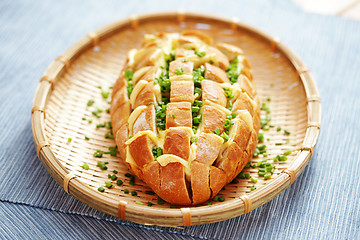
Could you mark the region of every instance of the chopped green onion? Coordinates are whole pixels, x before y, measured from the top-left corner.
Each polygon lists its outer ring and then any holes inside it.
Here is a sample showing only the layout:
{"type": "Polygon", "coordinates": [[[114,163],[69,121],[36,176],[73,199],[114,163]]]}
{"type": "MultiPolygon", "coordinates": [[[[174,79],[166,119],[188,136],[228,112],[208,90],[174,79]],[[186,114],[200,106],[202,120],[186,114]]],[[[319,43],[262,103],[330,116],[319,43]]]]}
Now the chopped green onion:
{"type": "Polygon", "coordinates": [[[286,152],[285,150],[283,154],[285,155],[289,155],[293,152],[290,150],[286,150],[286,152]]]}
{"type": "Polygon", "coordinates": [[[185,70],[181,67],[179,67],[175,69],[175,73],[178,75],[183,75],[184,71],[185,70]]]}
{"type": "Polygon", "coordinates": [[[96,111],[92,111],[92,113],[95,117],[100,118],[102,117],[97,113],[99,112],[96,111]]]}
{"type": "Polygon", "coordinates": [[[194,91],[194,94],[196,94],[200,96],[202,92],[200,88],[196,87],[194,91]]]}
{"type": "Polygon", "coordinates": [[[154,203],[148,202],[147,201],[147,206],[152,206],[153,204],[154,203]]]}
{"type": "Polygon", "coordinates": [[[152,195],[156,194],[152,191],[145,191],[145,194],[152,195]]]}
{"type": "Polygon", "coordinates": [[[259,133],[258,138],[258,142],[261,143],[264,141],[264,137],[263,133],[259,133]]]}
{"type": "Polygon", "coordinates": [[[95,101],[91,99],[91,101],[90,99],[87,103],[87,106],[92,106],[93,105],[95,101]]]}
{"type": "Polygon", "coordinates": [[[137,196],[137,192],[136,191],[132,191],[131,194],[133,196],[137,196]]]}
{"type": "Polygon", "coordinates": [[[251,177],[250,173],[245,173],[245,177],[246,179],[250,179],[251,177]]]}
{"type": "Polygon", "coordinates": [[[159,197],[158,198],[157,203],[160,205],[162,205],[166,202],[164,200],[159,197]]]}
{"type": "Polygon", "coordinates": [[[155,158],[155,160],[164,153],[163,152],[163,151],[161,147],[154,146],[152,150],[154,158],[155,158]]]}
{"type": "Polygon", "coordinates": [[[92,155],[97,158],[101,158],[103,156],[103,152],[99,150],[98,150],[92,155]]]}
{"type": "Polygon", "coordinates": [[[113,181],[117,180],[117,176],[114,174],[115,175],[111,175],[111,178],[113,181]]]}
{"type": "Polygon", "coordinates": [[[110,132],[111,133],[106,133],[105,136],[106,139],[114,139],[114,137],[112,133],[110,132]]]}
{"type": "Polygon", "coordinates": [[[274,144],[278,146],[279,145],[283,145],[283,143],[282,143],[278,142],[280,143],[276,143],[274,144]]]}
{"type": "Polygon", "coordinates": [[[229,89],[223,88],[224,90],[225,96],[230,99],[234,98],[234,96],[232,90],[233,89],[229,89]]]}
{"type": "Polygon", "coordinates": [[[205,56],[206,52],[204,51],[200,52],[196,49],[194,49],[195,54],[199,57],[201,58],[201,57],[205,56]]]}
{"type": "Polygon", "coordinates": [[[90,138],[86,136],[85,137],[84,136],[85,140],[90,140],[90,138]]]}
{"type": "Polygon", "coordinates": [[[102,91],[101,94],[105,100],[106,99],[109,97],[110,92],[102,91]]]}
{"type": "Polygon", "coordinates": [[[270,179],[272,175],[271,173],[265,173],[264,176],[265,179],[270,179]]]}
{"type": "Polygon", "coordinates": [[[258,179],[256,178],[251,177],[250,179],[253,183],[257,183],[258,179]]]}
{"type": "Polygon", "coordinates": [[[251,191],[256,190],[256,186],[254,184],[250,189],[251,191]]]}
{"type": "Polygon", "coordinates": [[[193,137],[189,140],[193,143],[194,143],[198,141],[199,140],[195,137],[193,137]]]}
{"type": "Polygon", "coordinates": [[[97,161],[97,166],[99,166],[102,170],[106,170],[109,168],[105,165],[106,164],[100,161],[97,161]]]}
{"type": "Polygon", "coordinates": [[[68,138],[68,142],[69,144],[72,140],[72,138],[68,138]]]}
{"type": "Polygon", "coordinates": [[[129,194],[129,190],[128,189],[124,189],[124,193],[127,194],[129,194]]]}
{"type": "Polygon", "coordinates": [[[266,149],[266,145],[262,145],[257,148],[261,151],[265,149],[266,149]]]}
{"type": "Polygon", "coordinates": [[[285,156],[280,156],[279,162],[280,161],[287,161],[287,157],[285,156]]]}
{"type": "Polygon", "coordinates": [[[219,199],[220,202],[224,202],[225,201],[225,197],[224,196],[220,196],[219,199]]]}
{"type": "Polygon", "coordinates": [[[102,187],[100,187],[99,186],[98,191],[103,192],[106,190],[102,187]]]}
{"type": "Polygon", "coordinates": [[[82,120],[86,120],[85,116],[84,118],[83,116],[82,120]]]}
{"type": "Polygon", "coordinates": [[[213,199],[213,201],[219,201],[219,197],[217,196],[216,195],[213,199]]]}
{"type": "Polygon", "coordinates": [[[210,65],[211,64],[214,64],[214,61],[213,60],[209,60],[210,65]]]}
{"type": "Polygon", "coordinates": [[[238,65],[238,58],[235,59],[235,60],[231,62],[228,69],[227,70],[227,76],[229,77],[231,85],[237,82],[238,80],[238,78],[241,73],[241,69],[239,69],[237,63],[238,65]]]}
{"type": "Polygon", "coordinates": [[[113,186],[111,182],[106,181],[105,184],[107,188],[111,188],[113,186]]]}
{"type": "Polygon", "coordinates": [[[139,205],[143,205],[145,204],[139,201],[134,202],[139,205]]]}
{"type": "Polygon", "coordinates": [[[220,131],[219,128],[216,128],[214,131],[216,135],[220,135],[220,131]]]}
{"type": "Polygon", "coordinates": [[[227,135],[224,131],[223,133],[219,136],[223,138],[226,143],[229,139],[228,133],[227,135]]]}
{"type": "Polygon", "coordinates": [[[119,179],[118,181],[117,179],[117,185],[119,186],[123,184],[123,181],[119,179]]]}
{"type": "Polygon", "coordinates": [[[276,130],[276,131],[280,132],[278,131],[281,131],[281,127],[277,127],[276,130]]]}
{"type": "Polygon", "coordinates": [[[93,122],[91,118],[90,120],[89,118],[88,123],[92,123],[93,122]]]}
{"type": "Polygon", "coordinates": [[[290,135],[290,132],[288,130],[284,130],[284,132],[286,135],[290,135]]]}
{"type": "Polygon", "coordinates": [[[84,170],[88,170],[89,169],[89,165],[86,163],[85,162],[82,166],[82,167],[84,170]]]}
{"type": "Polygon", "coordinates": [[[130,177],[133,176],[129,173],[126,173],[125,176],[126,177],[130,177]]]}

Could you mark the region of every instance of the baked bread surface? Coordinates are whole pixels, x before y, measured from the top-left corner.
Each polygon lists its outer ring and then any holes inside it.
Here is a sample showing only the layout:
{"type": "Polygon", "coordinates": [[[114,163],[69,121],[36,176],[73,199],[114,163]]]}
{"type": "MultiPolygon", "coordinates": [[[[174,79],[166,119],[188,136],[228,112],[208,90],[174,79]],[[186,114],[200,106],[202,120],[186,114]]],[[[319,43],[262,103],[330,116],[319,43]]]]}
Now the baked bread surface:
{"type": "Polygon", "coordinates": [[[114,86],[110,110],[114,136],[121,157],[129,168],[164,200],[171,203],[181,205],[193,205],[200,204],[217,195],[223,187],[234,179],[251,159],[256,148],[260,121],[259,99],[254,88],[252,72],[250,66],[241,49],[230,44],[220,43],[213,47],[211,38],[199,32],[186,31],[182,33],[159,33],[145,36],[141,49],[129,51],[127,62],[114,86]]]}

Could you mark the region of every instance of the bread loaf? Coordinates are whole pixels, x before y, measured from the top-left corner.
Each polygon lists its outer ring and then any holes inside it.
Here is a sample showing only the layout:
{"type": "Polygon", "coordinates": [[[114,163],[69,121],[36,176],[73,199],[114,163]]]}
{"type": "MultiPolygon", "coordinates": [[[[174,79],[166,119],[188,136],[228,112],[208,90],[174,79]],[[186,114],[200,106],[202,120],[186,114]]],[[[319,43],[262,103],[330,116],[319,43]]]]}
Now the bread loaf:
{"type": "Polygon", "coordinates": [[[228,183],[234,179],[251,159],[256,147],[260,120],[259,99],[254,88],[252,72],[242,50],[235,46],[224,43],[212,46],[212,39],[202,33],[191,31],[180,33],[160,33],[153,35],[146,35],[141,49],[129,51],[126,64],[113,88],[110,112],[115,140],[122,158],[129,168],[163,199],[170,203],[182,205],[200,204],[213,197],[228,183]]]}

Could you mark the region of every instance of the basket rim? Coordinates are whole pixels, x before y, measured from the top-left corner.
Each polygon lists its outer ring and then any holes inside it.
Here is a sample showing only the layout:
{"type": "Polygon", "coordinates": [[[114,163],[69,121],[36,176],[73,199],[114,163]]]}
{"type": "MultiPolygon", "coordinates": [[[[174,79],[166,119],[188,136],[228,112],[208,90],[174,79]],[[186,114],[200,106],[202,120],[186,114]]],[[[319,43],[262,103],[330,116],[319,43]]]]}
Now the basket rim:
{"type": "Polygon", "coordinates": [[[66,186],[66,191],[84,203],[96,209],[111,215],[120,217],[127,220],[143,224],[152,224],[164,226],[185,226],[185,216],[182,209],[163,209],[151,208],[129,203],[120,213],[120,207],[122,203],[90,188],[76,178],[69,178],[69,173],[56,157],[52,151],[45,135],[45,110],[47,102],[56,84],[71,63],[83,53],[90,48],[124,28],[129,27],[135,28],[143,21],[152,21],[156,19],[167,18],[177,19],[179,22],[186,21],[186,18],[199,19],[205,19],[230,24],[231,29],[238,28],[256,35],[269,43],[271,47],[281,51],[294,67],[297,72],[304,87],[307,100],[307,107],[308,123],[302,147],[288,168],[271,181],[257,190],[219,204],[210,206],[190,207],[190,218],[195,225],[221,221],[244,214],[262,205],[274,198],[294,182],[304,169],[310,160],[320,132],[321,110],[320,98],[316,84],[308,68],[295,53],[276,38],[256,28],[241,22],[235,18],[231,19],[222,17],[196,13],[176,11],[145,14],[134,16],[106,25],[86,35],[68,49],[58,58],[51,63],[41,79],[35,94],[31,118],[33,135],[38,157],[52,177],[57,181],[60,186],[66,186]],[[216,220],[207,218],[215,215],[220,216],[216,220]],[[229,214],[224,217],[225,213],[229,214]]]}

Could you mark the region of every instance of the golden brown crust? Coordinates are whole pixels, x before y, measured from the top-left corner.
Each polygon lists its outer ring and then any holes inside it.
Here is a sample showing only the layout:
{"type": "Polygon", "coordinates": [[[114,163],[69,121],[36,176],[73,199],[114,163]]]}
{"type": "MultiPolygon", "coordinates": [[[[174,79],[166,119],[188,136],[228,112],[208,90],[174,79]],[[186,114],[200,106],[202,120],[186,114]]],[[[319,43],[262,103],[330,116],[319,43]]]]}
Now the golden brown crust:
{"type": "Polygon", "coordinates": [[[202,90],[202,97],[203,101],[207,100],[213,102],[222,106],[225,107],[227,103],[227,98],[225,97],[224,90],[217,84],[213,81],[208,80],[204,80],[201,82],[202,90]]]}
{"type": "Polygon", "coordinates": [[[211,198],[212,198],[217,195],[219,191],[223,188],[226,183],[226,173],[222,170],[214,166],[210,166],[210,178],[209,176],[210,183],[210,187],[212,194],[211,193],[211,198]]]}
{"type": "Polygon", "coordinates": [[[184,169],[183,165],[179,163],[170,163],[165,166],[160,167],[161,175],[160,174],[161,182],[161,191],[157,192],[159,196],[164,199],[172,199],[172,203],[182,205],[188,205],[192,203],[189,196],[186,183],[184,169]]]}
{"type": "Polygon", "coordinates": [[[155,131],[154,125],[155,117],[155,111],[153,105],[146,107],[137,118],[134,122],[133,128],[132,131],[133,135],[141,131],[147,131],[145,130],[155,131]]]}
{"type": "Polygon", "coordinates": [[[187,102],[177,102],[173,103],[169,103],[167,106],[166,113],[166,128],[168,129],[172,127],[190,127],[191,129],[192,124],[191,103],[187,102]]]}
{"type": "Polygon", "coordinates": [[[145,165],[154,161],[154,158],[152,153],[152,149],[154,145],[147,135],[143,135],[137,138],[129,144],[129,150],[131,154],[131,156],[137,165],[141,168],[145,165]]]}
{"type": "Polygon", "coordinates": [[[190,155],[190,140],[191,134],[186,129],[180,128],[171,128],[166,130],[165,134],[164,149],[164,154],[172,154],[186,160],[188,160],[190,155]]]}
{"type": "Polygon", "coordinates": [[[215,161],[219,154],[221,146],[223,142],[222,139],[217,137],[213,134],[205,133],[201,133],[199,137],[198,136],[197,146],[196,157],[196,161],[203,163],[207,165],[212,165],[214,161],[215,161]]]}
{"type": "Polygon", "coordinates": [[[192,194],[192,198],[193,204],[197,204],[202,203],[207,200],[208,200],[211,194],[209,178],[209,173],[210,169],[209,165],[204,164],[196,161],[191,162],[191,180],[192,194]]]}
{"type": "Polygon", "coordinates": [[[258,133],[260,126],[260,103],[254,87],[251,68],[241,49],[228,44],[217,44],[218,48],[210,46],[212,39],[201,33],[185,30],[182,35],[176,34],[159,33],[145,38],[142,49],[133,51],[113,88],[112,101],[110,111],[114,136],[121,156],[125,163],[139,178],[144,180],[159,196],[170,203],[183,205],[200,204],[217,195],[224,185],[233,180],[251,159],[257,144],[258,133]],[[236,83],[230,83],[227,73],[230,63],[235,63],[240,74],[236,83]],[[238,116],[229,118],[233,125],[225,128],[224,124],[232,112],[238,116]],[[126,79],[125,70],[134,71],[133,79],[126,79]],[[154,157],[155,147],[162,148],[162,156],[154,157]],[[201,66],[205,69],[204,74],[199,77],[199,70],[193,70],[201,66]],[[225,89],[232,92],[234,96],[225,95],[225,89]],[[128,89],[134,89],[129,97],[128,89]],[[224,140],[221,134],[225,134],[228,138],[224,140]],[[169,60],[170,56],[175,56],[175,60],[169,60]],[[194,82],[193,72],[198,79],[194,82]],[[200,88],[195,90],[195,85],[200,88]]]}
{"type": "Polygon", "coordinates": [[[191,104],[194,100],[194,85],[193,81],[183,81],[179,80],[181,81],[173,81],[171,84],[170,97],[170,101],[173,102],[191,102],[191,104]]]}
{"type": "Polygon", "coordinates": [[[203,115],[202,113],[203,119],[203,126],[202,131],[206,133],[215,133],[216,129],[220,130],[220,134],[224,132],[224,125],[226,117],[226,114],[222,111],[215,107],[209,105],[205,105],[204,107],[203,105],[203,115]]]}
{"type": "Polygon", "coordinates": [[[207,79],[212,80],[219,83],[227,83],[229,82],[229,78],[227,77],[226,72],[222,69],[216,66],[206,63],[205,64],[205,69],[206,67],[205,75],[205,79],[207,79]]]}

